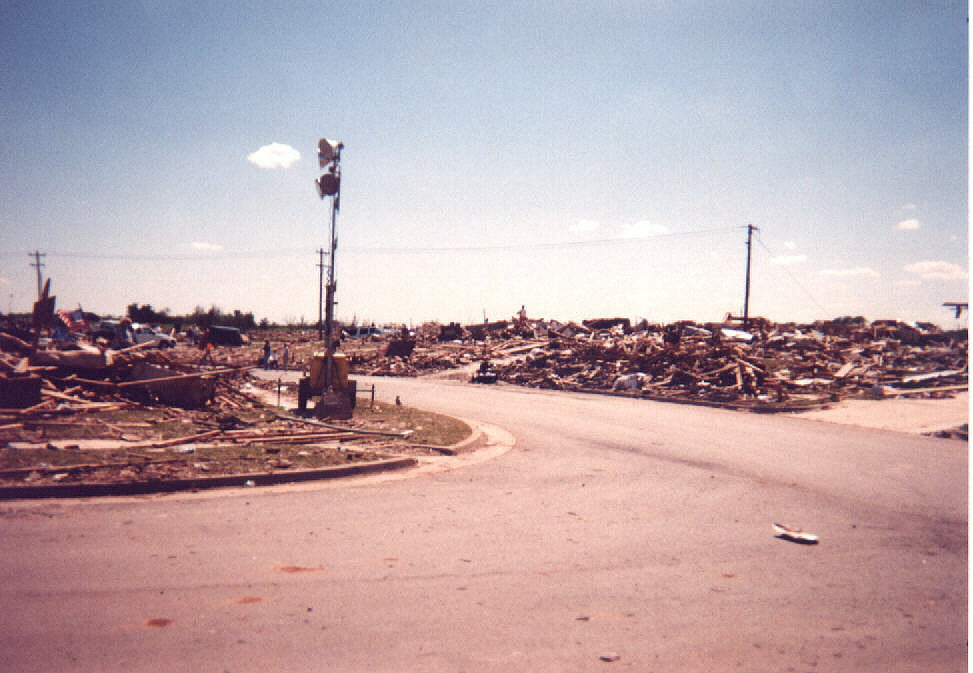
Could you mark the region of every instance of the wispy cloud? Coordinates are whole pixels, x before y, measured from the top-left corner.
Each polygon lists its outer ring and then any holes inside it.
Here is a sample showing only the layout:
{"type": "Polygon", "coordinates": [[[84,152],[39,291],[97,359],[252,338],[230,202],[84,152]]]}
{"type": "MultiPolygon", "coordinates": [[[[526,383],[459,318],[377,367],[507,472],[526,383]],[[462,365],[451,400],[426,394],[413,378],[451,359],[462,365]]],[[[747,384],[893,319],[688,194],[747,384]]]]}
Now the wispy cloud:
{"type": "Polygon", "coordinates": [[[589,233],[598,230],[601,226],[598,220],[582,219],[569,226],[569,231],[576,233],[589,233]]]}
{"type": "Polygon", "coordinates": [[[911,218],[900,221],[896,226],[896,229],[901,231],[906,230],[916,230],[920,228],[921,224],[919,220],[914,218],[911,218]]]}
{"type": "Polygon", "coordinates": [[[646,220],[641,220],[634,223],[630,223],[623,225],[621,236],[623,238],[647,238],[655,236],[668,234],[670,231],[666,226],[646,220]]]}
{"type": "Polygon", "coordinates": [[[803,263],[807,261],[807,254],[795,254],[793,255],[779,255],[770,259],[771,263],[777,265],[790,265],[803,263]]]}
{"type": "Polygon", "coordinates": [[[248,161],[262,168],[288,168],[300,159],[300,153],[295,149],[288,145],[275,142],[261,147],[256,151],[247,156],[248,161]]]}
{"type": "Polygon", "coordinates": [[[903,268],[908,272],[916,274],[923,280],[962,280],[968,278],[968,273],[958,265],[944,261],[938,261],[924,260],[907,265],[903,268]]]}
{"type": "Polygon", "coordinates": [[[195,241],[190,245],[194,250],[208,252],[212,252],[219,251],[223,250],[223,246],[218,244],[200,241],[195,241]]]}
{"type": "Polygon", "coordinates": [[[839,278],[876,278],[880,277],[880,273],[869,267],[853,267],[855,268],[837,269],[824,269],[820,271],[822,275],[839,278]]]}

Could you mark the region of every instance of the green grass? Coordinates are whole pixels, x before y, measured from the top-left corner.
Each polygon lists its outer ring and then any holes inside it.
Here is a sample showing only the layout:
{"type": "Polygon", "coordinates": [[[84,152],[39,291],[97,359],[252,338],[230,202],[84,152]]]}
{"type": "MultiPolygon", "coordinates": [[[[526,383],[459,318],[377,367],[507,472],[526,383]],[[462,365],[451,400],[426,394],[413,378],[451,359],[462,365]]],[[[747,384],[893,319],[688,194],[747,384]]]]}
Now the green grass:
{"type": "MultiPolygon", "coordinates": [[[[371,434],[340,442],[326,441],[318,445],[295,442],[249,442],[245,439],[213,446],[196,446],[192,453],[182,453],[178,447],[163,449],[121,447],[105,450],[34,448],[22,449],[0,448],[0,470],[16,470],[5,478],[19,483],[30,470],[39,470],[42,479],[48,479],[55,471],[70,471],[67,481],[159,478],[251,473],[295,469],[310,469],[379,459],[411,444],[442,446],[454,444],[469,437],[473,431],[466,423],[454,418],[423,410],[378,402],[372,405],[360,400],[352,421],[335,423],[357,429],[393,432],[413,431],[406,440],[371,434]],[[103,466],[74,470],[68,469],[76,466],[103,466]]],[[[111,411],[79,416],[68,422],[38,423],[44,430],[44,438],[54,440],[118,438],[120,433],[145,440],[184,437],[216,429],[216,415],[209,412],[172,412],[165,408],[111,411]]],[[[276,418],[270,409],[258,409],[233,412],[242,423],[265,427],[276,418]]]]}
{"type": "Polygon", "coordinates": [[[406,406],[393,405],[376,401],[371,409],[367,402],[360,401],[355,411],[355,418],[366,423],[366,427],[388,431],[398,432],[409,430],[414,431],[408,440],[412,443],[445,446],[459,442],[470,436],[472,432],[471,428],[463,421],[447,416],[406,406]]]}

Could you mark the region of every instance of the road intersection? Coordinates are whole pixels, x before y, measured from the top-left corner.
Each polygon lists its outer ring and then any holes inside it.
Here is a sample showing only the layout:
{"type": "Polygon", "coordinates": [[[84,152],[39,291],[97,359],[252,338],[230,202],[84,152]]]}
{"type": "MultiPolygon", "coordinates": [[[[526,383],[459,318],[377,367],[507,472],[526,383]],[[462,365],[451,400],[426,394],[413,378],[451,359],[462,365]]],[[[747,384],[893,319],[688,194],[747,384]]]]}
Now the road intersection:
{"type": "Polygon", "coordinates": [[[484,450],[402,475],[213,493],[82,501],[5,503],[0,510],[5,545],[0,570],[0,648],[8,671],[296,671],[601,671],[822,670],[947,671],[965,667],[967,623],[967,445],[963,442],[804,420],[607,397],[419,380],[378,379],[379,396],[481,422],[494,434],[484,450]],[[801,546],[774,536],[773,521],[813,531],[821,543],[801,546]]]}

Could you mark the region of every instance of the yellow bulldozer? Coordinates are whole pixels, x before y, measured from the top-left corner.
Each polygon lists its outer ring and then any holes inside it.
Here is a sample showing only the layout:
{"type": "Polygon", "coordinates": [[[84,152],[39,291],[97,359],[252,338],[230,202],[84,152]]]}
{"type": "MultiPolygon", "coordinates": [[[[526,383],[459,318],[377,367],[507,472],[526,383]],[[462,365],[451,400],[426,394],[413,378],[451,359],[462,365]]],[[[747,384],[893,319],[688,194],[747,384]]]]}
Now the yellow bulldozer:
{"type": "Polygon", "coordinates": [[[343,353],[314,352],[311,357],[308,375],[301,378],[298,383],[298,407],[300,412],[305,412],[308,402],[315,398],[319,398],[314,407],[315,415],[320,418],[350,418],[356,405],[357,391],[357,381],[349,377],[349,362],[343,353]]]}

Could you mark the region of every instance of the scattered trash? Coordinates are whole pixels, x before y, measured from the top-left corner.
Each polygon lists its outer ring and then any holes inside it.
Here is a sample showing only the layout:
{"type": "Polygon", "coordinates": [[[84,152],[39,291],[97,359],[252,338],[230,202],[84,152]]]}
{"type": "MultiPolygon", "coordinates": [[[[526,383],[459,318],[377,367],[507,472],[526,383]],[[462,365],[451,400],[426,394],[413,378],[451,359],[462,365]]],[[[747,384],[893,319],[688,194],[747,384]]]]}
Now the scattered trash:
{"type": "Polygon", "coordinates": [[[244,484],[245,487],[255,487],[256,485],[255,481],[251,480],[247,480],[244,484]]]}
{"type": "Polygon", "coordinates": [[[164,627],[168,626],[173,623],[173,620],[168,618],[152,618],[145,621],[145,626],[150,627],[164,627]]]}
{"type": "Polygon", "coordinates": [[[814,545],[818,544],[819,539],[817,535],[812,533],[808,532],[778,523],[773,523],[773,529],[776,537],[800,544],[814,545]]]}
{"type": "Polygon", "coordinates": [[[621,658],[618,654],[614,653],[607,653],[603,654],[599,657],[602,662],[606,662],[608,663],[617,661],[621,658]]]}

